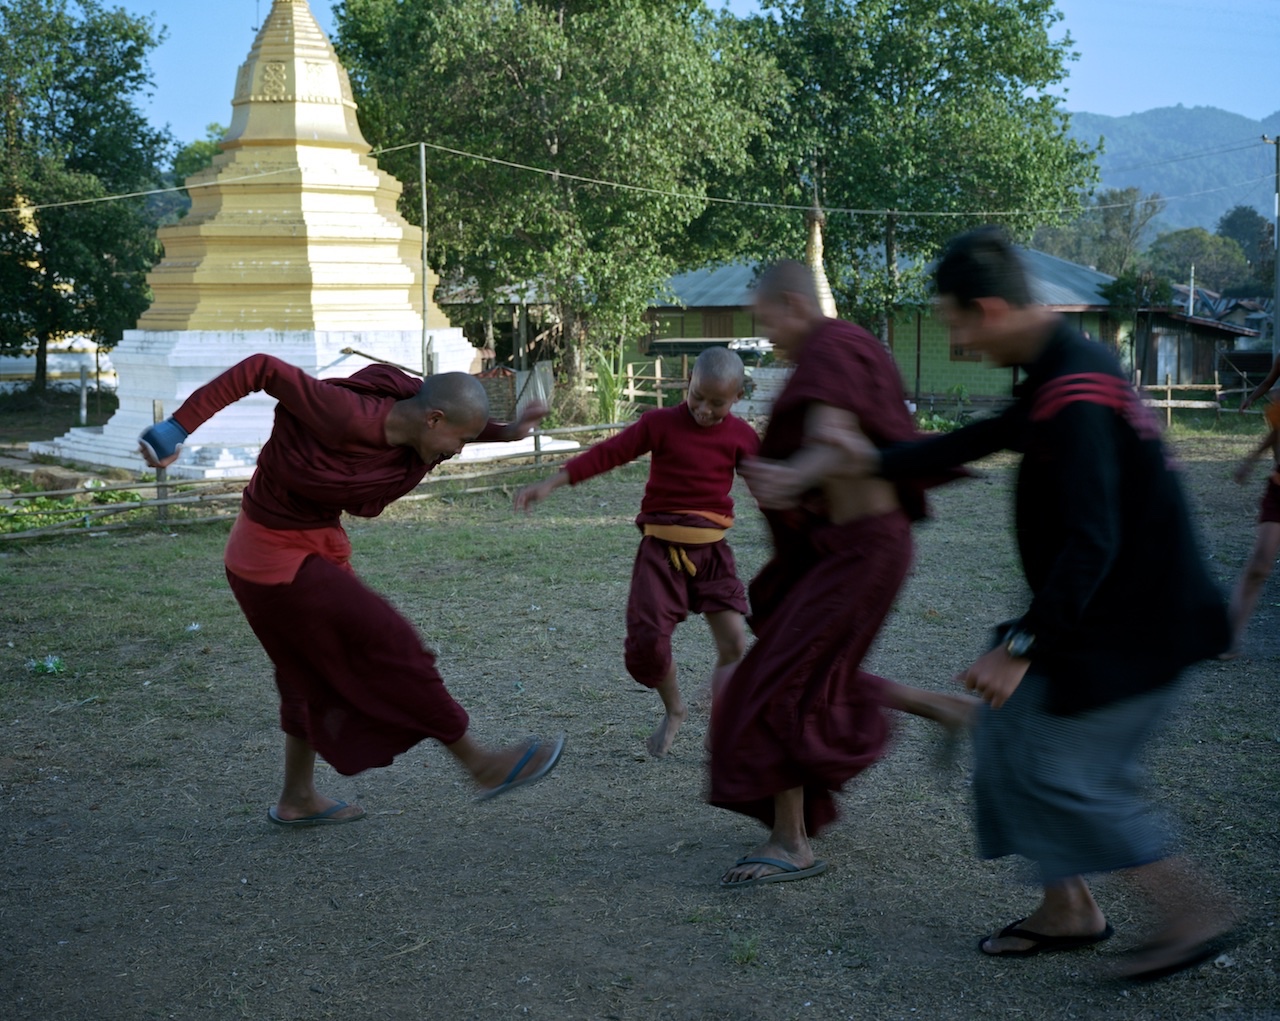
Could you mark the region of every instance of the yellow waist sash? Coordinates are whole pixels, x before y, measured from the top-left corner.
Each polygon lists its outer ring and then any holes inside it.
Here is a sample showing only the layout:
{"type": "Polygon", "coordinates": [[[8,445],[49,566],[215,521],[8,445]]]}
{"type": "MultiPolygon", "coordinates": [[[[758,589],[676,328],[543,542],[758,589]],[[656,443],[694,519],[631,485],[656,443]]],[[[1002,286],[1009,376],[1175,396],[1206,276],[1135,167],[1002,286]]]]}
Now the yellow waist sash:
{"type": "MultiPolygon", "coordinates": [[[[665,542],[686,545],[704,545],[717,542],[725,538],[728,528],[733,523],[731,517],[699,511],[675,512],[678,513],[694,513],[713,520],[722,521],[725,527],[717,528],[647,523],[642,526],[643,535],[657,538],[665,542]]],[[[668,555],[673,567],[692,576],[696,575],[697,569],[685,552],[679,545],[668,546],[668,555]]]]}

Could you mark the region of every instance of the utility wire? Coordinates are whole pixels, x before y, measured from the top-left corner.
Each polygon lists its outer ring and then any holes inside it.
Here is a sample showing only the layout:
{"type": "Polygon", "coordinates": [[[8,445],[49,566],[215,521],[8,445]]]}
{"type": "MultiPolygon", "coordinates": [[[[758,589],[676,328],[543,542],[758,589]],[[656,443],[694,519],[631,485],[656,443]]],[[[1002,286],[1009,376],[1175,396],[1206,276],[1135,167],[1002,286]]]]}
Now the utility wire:
{"type": "MultiPolygon", "coordinates": [[[[463,158],[550,177],[603,187],[693,202],[786,211],[809,211],[813,206],[728,198],[665,190],[612,181],[538,167],[427,142],[414,142],[373,150],[370,155],[377,156],[417,147],[421,144],[430,149],[463,158]]],[[[920,218],[981,218],[1024,216],[1068,215],[1079,211],[1073,208],[958,211],[930,210],[868,209],[848,207],[824,207],[824,213],[857,216],[881,216],[892,215],[920,218]]],[[[296,167],[273,170],[198,183],[84,199],[0,209],[0,214],[71,207],[230,184],[293,172],[296,167]]],[[[1261,176],[1184,194],[1160,197],[1165,203],[1258,183],[1271,178],[1271,173],[1261,176]]],[[[1095,209],[1122,208],[1131,203],[1119,202],[1090,207],[1095,209]]]]}

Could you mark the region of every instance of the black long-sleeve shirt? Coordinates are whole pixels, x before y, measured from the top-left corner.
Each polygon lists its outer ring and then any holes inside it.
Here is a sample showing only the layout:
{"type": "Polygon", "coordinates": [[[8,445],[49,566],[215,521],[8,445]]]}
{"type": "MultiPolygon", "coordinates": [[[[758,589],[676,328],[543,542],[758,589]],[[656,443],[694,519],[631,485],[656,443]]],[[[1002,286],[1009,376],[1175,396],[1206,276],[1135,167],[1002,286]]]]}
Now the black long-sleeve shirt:
{"type": "Polygon", "coordinates": [[[998,416],[933,439],[891,447],[883,453],[881,473],[888,479],[921,478],[1006,448],[1023,453],[1016,486],[1015,525],[1023,570],[1034,597],[1020,624],[1036,637],[1031,659],[1051,677],[1050,707],[1059,714],[1081,711],[1169,683],[1186,665],[1225,650],[1229,633],[1224,597],[1206,570],[1176,471],[1171,466],[1154,419],[1124,378],[1114,357],[1101,345],[1084,340],[1062,320],[1016,391],[1014,404],[998,416]]]}

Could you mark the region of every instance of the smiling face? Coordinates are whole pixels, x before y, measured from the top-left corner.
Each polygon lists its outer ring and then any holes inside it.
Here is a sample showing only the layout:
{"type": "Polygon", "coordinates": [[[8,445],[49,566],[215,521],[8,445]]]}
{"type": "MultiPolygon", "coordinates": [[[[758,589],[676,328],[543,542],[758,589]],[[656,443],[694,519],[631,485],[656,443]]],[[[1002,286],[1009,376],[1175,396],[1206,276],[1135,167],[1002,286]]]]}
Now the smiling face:
{"type": "Polygon", "coordinates": [[[728,416],[733,404],[742,398],[743,392],[740,383],[735,380],[727,380],[706,377],[695,371],[690,380],[686,402],[692,416],[697,424],[705,428],[717,425],[728,416]]]}

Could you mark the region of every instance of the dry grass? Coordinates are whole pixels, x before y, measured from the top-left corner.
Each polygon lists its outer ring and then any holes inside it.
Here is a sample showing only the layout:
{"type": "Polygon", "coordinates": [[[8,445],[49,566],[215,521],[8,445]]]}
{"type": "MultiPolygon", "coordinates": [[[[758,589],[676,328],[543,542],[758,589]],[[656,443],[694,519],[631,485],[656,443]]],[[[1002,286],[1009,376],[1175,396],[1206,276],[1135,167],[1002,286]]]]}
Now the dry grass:
{"type": "MultiPolygon", "coordinates": [[[[531,519],[516,519],[502,493],[400,506],[378,521],[349,523],[360,571],[398,604],[440,651],[444,675],[485,738],[566,730],[566,761],[546,784],[481,807],[440,748],[423,744],[389,768],[346,779],[323,771],[325,789],[366,805],[371,817],[355,826],[296,832],[269,826],[281,751],[268,665],[224,586],[219,559],[226,526],[35,543],[0,550],[0,836],[5,842],[0,903],[0,1000],[15,1020],[526,1018],[762,1021],[783,1018],[1276,1019],[1278,869],[1277,583],[1265,594],[1243,658],[1191,672],[1185,709],[1152,760],[1158,798],[1183,820],[1188,850],[1254,911],[1244,942],[1225,961],[1144,989],[1099,984],[1091,971],[1133,939],[1142,911],[1118,879],[1100,880],[1097,891],[1119,935],[1105,950],[1019,961],[982,960],[973,947],[978,936],[1024,913],[1034,899],[1011,863],[974,860],[963,767],[942,775],[931,767],[935,736],[917,719],[901,723],[892,754],[845,793],[845,818],[818,847],[833,869],[820,879],[731,894],[715,888],[721,869],[759,837],[753,823],[702,804],[701,718],[691,722],[668,760],[646,760],[641,739],[657,718],[657,698],[628,681],[621,664],[622,615],[643,471],[635,467],[558,494],[531,519]],[[66,673],[32,674],[27,660],[61,655],[66,673]]],[[[1024,597],[1007,525],[1009,459],[994,459],[986,477],[937,494],[937,520],[918,529],[919,562],[870,664],[880,673],[939,688],[1024,597]]],[[[1178,441],[1217,574],[1228,582],[1249,549],[1258,485],[1240,491],[1225,480],[1252,438],[1224,436],[1178,441]]],[[[713,653],[703,622],[692,620],[677,633],[676,650],[689,687],[709,671],[713,653]]],[[[757,515],[744,511],[733,541],[744,575],[761,565],[767,548],[757,515]]]]}

